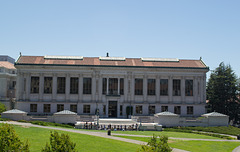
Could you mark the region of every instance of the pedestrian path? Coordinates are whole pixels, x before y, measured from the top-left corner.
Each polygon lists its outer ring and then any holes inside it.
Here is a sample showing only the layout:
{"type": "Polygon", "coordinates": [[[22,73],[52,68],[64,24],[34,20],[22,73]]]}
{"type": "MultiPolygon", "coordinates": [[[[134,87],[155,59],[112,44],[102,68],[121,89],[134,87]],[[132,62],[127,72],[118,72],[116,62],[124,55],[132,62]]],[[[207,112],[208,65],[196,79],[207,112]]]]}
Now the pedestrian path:
{"type": "MultiPolygon", "coordinates": [[[[53,127],[46,126],[42,126],[36,125],[29,123],[24,123],[12,121],[0,121],[0,123],[6,123],[16,125],[18,125],[32,127],[44,128],[49,129],[58,130],[70,132],[83,134],[95,136],[106,138],[123,141],[123,142],[127,142],[137,144],[144,145],[142,144],[147,144],[147,142],[140,141],[136,140],[123,138],[114,136],[111,136],[107,135],[107,132],[102,132],[86,131],[74,129],[69,129],[53,127]]],[[[169,137],[169,139],[180,140],[191,140],[214,141],[219,141],[236,142],[240,142],[240,140],[230,140],[212,139],[201,139],[183,138],[177,138],[169,137]]],[[[123,136],[127,136],[144,137],[152,137],[150,136],[140,135],[136,135],[122,134],[112,133],[112,135],[123,136]]],[[[187,151],[174,148],[173,147],[173,152],[187,152],[187,151]]],[[[233,152],[240,152],[240,146],[233,150],[233,152]]]]}

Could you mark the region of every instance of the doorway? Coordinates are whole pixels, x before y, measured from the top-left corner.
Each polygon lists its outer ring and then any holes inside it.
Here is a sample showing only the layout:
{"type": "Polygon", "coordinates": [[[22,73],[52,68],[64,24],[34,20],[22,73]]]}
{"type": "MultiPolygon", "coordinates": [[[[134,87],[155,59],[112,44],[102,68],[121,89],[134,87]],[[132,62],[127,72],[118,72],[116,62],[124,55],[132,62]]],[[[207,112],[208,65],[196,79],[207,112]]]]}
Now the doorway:
{"type": "Polygon", "coordinates": [[[111,118],[116,118],[117,116],[117,101],[109,101],[108,110],[108,117],[111,118]]]}

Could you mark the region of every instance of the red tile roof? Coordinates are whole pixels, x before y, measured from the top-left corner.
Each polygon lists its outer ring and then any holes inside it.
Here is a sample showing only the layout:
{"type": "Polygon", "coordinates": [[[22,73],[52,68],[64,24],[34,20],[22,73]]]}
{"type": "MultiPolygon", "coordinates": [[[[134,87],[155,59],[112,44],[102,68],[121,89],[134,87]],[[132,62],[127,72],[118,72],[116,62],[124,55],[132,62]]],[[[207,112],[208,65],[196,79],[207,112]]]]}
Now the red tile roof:
{"type": "Polygon", "coordinates": [[[7,61],[0,61],[0,67],[3,67],[9,69],[17,69],[13,66],[15,65],[7,61]]]}
{"type": "Polygon", "coordinates": [[[28,64],[35,65],[65,65],[90,66],[114,66],[133,67],[159,67],[188,68],[199,68],[208,69],[208,67],[200,60],[180,60],[177,62],[171,62],[163,61],[159,62],[149,61],[144,61],[143,62],[141,58],[127,58],[123,61],[111,61],[101,60],[100,61],[98,57],[84,57],[83,60],[79,60],[71,59],[68,60],[64,59],[47,59],[43,57],[45,56],[20,56],[17,62],[16,61],[16,65],[30,65],[28,64]]]}

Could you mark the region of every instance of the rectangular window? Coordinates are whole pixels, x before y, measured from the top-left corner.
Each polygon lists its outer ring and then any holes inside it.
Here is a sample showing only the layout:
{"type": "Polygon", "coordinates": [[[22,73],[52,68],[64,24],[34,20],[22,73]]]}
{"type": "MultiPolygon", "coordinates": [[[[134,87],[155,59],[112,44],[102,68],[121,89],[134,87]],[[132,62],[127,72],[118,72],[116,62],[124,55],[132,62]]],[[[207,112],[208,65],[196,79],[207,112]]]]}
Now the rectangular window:
{"type": "Polygon", "coordinates": [[[187,106],[187,115],[193,115],[193,106],[187,106]]]}
{"type": "Polygon", "coordinates": [[[91,94],[92,86],[92,78],[83,78],[83,94],[91,94]]]}
{"type": "Polygon", "coordinates": [[[65,94],[65,92],[66,78],[64,77],[58,77],[57,80],[57,93],[60,94],[65,94]]]}
{"type": "Polygon", "coordinates": [[[124,115],[123,114],[123,107],[124,106],[120,105],[120,116],[124,115]]]}
{"type": "Polygon", "coordinates": [[[63,111],[64,109],[64,104],[57,104],[57,112],[63,111]]]}
{"type": "Polygon", "coordinates": [[[173,80],[173,96],[181,96],[181,81],[182,80],[177,79],[173,80]]]}
{"type": "Polygon", "coordinates": [[[164,96],[168,96],[168,79],[161,79],[160,82],[160,95],[164,96]]]}
{"type": "Polygon", "coordinates": [[[103,78],[102,81],[102,94],[106,94],[107,86],[107,78],[103,78]]]}
{"type": "Polygon", "coordinates": [[[30,104],[30,112],[37,112],[37,104],[30,104]]]}
{"type": "Polygon", "coordinates": [[[44,77],[44,93],[47,94],[51,94],[52,92],[52,77],[44,77]]]}
{"type": "Polygon", "coordinates": [[[124,95],[124,78],[120,78],[120,95],[124,95]]]}
{"type": "Polygon", "coordinates": [[[140,105],[136,105],[136,114],[142,114],[142,106],[140,105]]]}
{"type": "Polygon", "coordinates": [[[155,95],[155,87],[156,83],[155,85],[155,79],[148,79],[148,84],[147,88],[148,86],[147,91],[148,95],[155,95]]]}
{"type": "Polygon", "coordinates": [[[106,115],[106,105],[103,105],[103,114],[106,115]]]}
{"type": "Polygon", "coordinates": [[[83,108],[83,113],[90,113],[90,105],[84,105],[83,108]]]}
{"type": "Polygon", "coordinates": [[[193,80],[185,80],[185,96],[193,96],[193,80]]]}
{"type": "Polygon", "coordinates": [[[181,106],[174,106],[174,112],[175,114],[179,114],[180,116],[181,112],[181,106]]]}
{"type": "Polygon", "coordinates": [[[77,105],[73,104],[74,105],[70,105],[70,111],[77,113],[77,105]]]}
{"type": "Polygon", "coordinates": [[[31,77],[31,93],[39,93],[39,77],[31,77]]]}
{"type": "Polygon", "coordinates": [[[78,85],[79,79],[76,77],[71,77],[70,80],[70,94],[78,94],[78,85]]]}
{"type": "Polygon", "coordinates": [[[51,105],[49,104],[44,104],[44,110],[43,108],[44,113],[50,113],[51,111],[51,105]]]}
{"type": "Polygon", "coordinates": [[[149,111],[149,115],[151,115],[155,114],[155,106],[149,106],[148,111],[149,111]]]}
{"type": "Polygon", "coordinates": [[[168,111],[168,106],[161,106],[161,112],[165,112],[168,111]]]}
{"type": "Polygon", "coordinates": [[[118,78],[109,78],[109,93],[108,91],[109,95],[118,95],[118,78]]]}
{"type": "Polygon", "coordinates": [[[135,79],[135,95],[143,95],[143,79],[135,79]]]}

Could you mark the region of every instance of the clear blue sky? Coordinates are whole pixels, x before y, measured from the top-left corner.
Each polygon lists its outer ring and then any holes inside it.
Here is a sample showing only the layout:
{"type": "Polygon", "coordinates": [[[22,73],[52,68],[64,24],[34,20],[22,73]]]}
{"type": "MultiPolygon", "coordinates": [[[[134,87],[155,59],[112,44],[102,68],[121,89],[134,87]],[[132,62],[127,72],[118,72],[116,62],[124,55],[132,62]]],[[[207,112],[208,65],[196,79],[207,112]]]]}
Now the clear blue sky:
{"type": "Polygon", "coordinates": [[[229,1],[225,0],[140,0],[73,0],[41,0],[37,1],[33,0],[0,0],[0,54],[10,56],[17,59],[20,51],[24,55],[75,55],[91,57],[105,56],[107,51],[112,56],[139,57],[153,57],[168,58],[191,59],[198,59],[202,57],[205,63],[209,66],[211,70],[215,69],[223,60],[225,64],[230,64],[237,75],[240,77],[240,0],[234,0],[229,1]]]}

